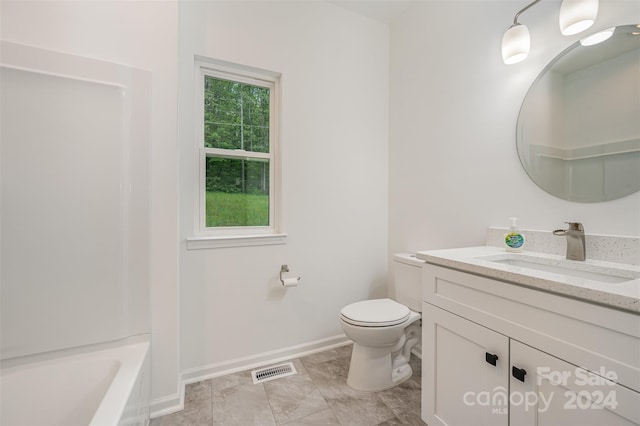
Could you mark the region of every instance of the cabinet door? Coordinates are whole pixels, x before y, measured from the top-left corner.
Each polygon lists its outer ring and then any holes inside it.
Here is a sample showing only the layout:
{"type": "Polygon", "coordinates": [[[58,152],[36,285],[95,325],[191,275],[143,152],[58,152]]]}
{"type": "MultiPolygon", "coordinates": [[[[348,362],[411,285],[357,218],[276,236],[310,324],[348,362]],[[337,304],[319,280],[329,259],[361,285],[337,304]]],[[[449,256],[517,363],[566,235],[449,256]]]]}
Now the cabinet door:
{"type": "Polygon", "coordinates": [[[596,375],[517,341],[511,339],[510,352],[512,366],[510,388],[510,426],[545,425],[608,426],[640,424],[640,394],[606,379],[601,376],[615,377],[615,372],[602,370],[600,375],[596,375]],[[522,374],[523,369],[527,374],[522,374]]]}
{"type": "Polygon", "coordinates": [[[508,424],[507,406],[508,402],[508,338],[500,334],[430,304],[423,303],[423,336],[422,417],[430,426],[443,425],[486,425],[499,426],[508,424]]]}

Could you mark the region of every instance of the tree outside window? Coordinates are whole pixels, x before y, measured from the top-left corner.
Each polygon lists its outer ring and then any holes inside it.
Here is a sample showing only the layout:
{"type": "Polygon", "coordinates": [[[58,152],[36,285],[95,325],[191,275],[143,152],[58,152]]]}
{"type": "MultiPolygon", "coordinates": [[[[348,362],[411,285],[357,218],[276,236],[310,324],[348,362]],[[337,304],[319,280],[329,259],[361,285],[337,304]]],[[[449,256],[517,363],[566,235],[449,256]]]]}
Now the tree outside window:
{"type": "Polygon", "coordinates": [[[203,116],[204,198],[204,222],[206,228],[255,227],[273,227],[273,201],[271,192],[273,184],[272,119],[274,105],[273,98],[274,82],[242,78],[222,73],[205,71],[203,82],[203,116]]]}

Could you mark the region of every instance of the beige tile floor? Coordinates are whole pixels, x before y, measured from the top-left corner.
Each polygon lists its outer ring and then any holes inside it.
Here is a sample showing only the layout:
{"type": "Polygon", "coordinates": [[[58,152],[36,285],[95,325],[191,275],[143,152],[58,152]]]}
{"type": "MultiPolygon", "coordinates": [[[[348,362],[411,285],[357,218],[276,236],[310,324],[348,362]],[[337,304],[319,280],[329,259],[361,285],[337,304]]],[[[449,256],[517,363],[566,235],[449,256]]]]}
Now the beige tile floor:
{"type": "Polygon", "coordinates": [[[293,360],[298,374],[254,385],[249,370],[188,385],[185,392],[185,410],[151,420],[151,426],[216,426],[285,425],[289,426],[308,425],[354,425],[359,426],[390,425],[426,425],[420,418],[421,368],[419,359],[412,354],[411,361],[413,376],[404,383],[389,390],[374,393],[357,391],[349,387],[346,383],[352,346],[348,345],[293,360]]]}

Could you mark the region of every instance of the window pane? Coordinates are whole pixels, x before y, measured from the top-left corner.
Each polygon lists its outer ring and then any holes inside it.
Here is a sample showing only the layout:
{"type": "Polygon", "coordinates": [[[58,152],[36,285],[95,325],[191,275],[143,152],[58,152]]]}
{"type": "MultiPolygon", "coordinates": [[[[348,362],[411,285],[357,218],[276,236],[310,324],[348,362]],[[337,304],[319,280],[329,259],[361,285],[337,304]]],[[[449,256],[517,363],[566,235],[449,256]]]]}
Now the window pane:
{"type": "Polygon", "coordinates": [[[205,125],[204,146],[212,148],[233,149],[242,149],[254,152],[269,152],[269,125],[270,103],[270,89],[246,84],[218,79],[210,76],[205,76],[204,105],[204,121],[205,125]]]}
{"type": "Polygon", "coordinates": [[[242,89],[243,117],[243,129],[244,133],[245,149],[249,151],[260,152],[269,152],[269,112],[270,98],[269,89],[247,85],[243,85],[242,89]]]}
{"type": "Polygon", "coordinates": [[[204,106],[205,140],[205,147],[232,149],[240,149],[242,145],[241,140],[241,85],[240,83],[217,79],[205,75],[204,106]]]}
{"type": "Polygon", "coordinates": [[[269,226],[269,162],[262,160],[222,158],[216,157],[206,157],[206,202],[205,207],[207,227],[254,226],[269,226]]]}

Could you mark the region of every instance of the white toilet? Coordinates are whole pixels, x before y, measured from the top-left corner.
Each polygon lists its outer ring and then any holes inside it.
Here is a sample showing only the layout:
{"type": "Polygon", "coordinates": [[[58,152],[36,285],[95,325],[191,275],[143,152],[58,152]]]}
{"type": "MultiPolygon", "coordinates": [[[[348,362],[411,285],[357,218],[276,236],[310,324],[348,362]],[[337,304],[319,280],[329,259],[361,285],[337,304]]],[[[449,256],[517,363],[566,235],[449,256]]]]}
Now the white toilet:
{"type": "Polygon", "coordinates": [[[344,307],[341,311],[340,319],[344,332],[354,343],[347,383],[354,389],[366,391],[378,391],[388,389],[403,382],[411,377],[412,371],[409,362],[411,350],[420,341],[421,283],[421,266],[425,263],[410,254],[396,254],[393,259],[394,287],[392,293],[393,300],[388,298],[368,300],[353,303],[344,307]]]}

